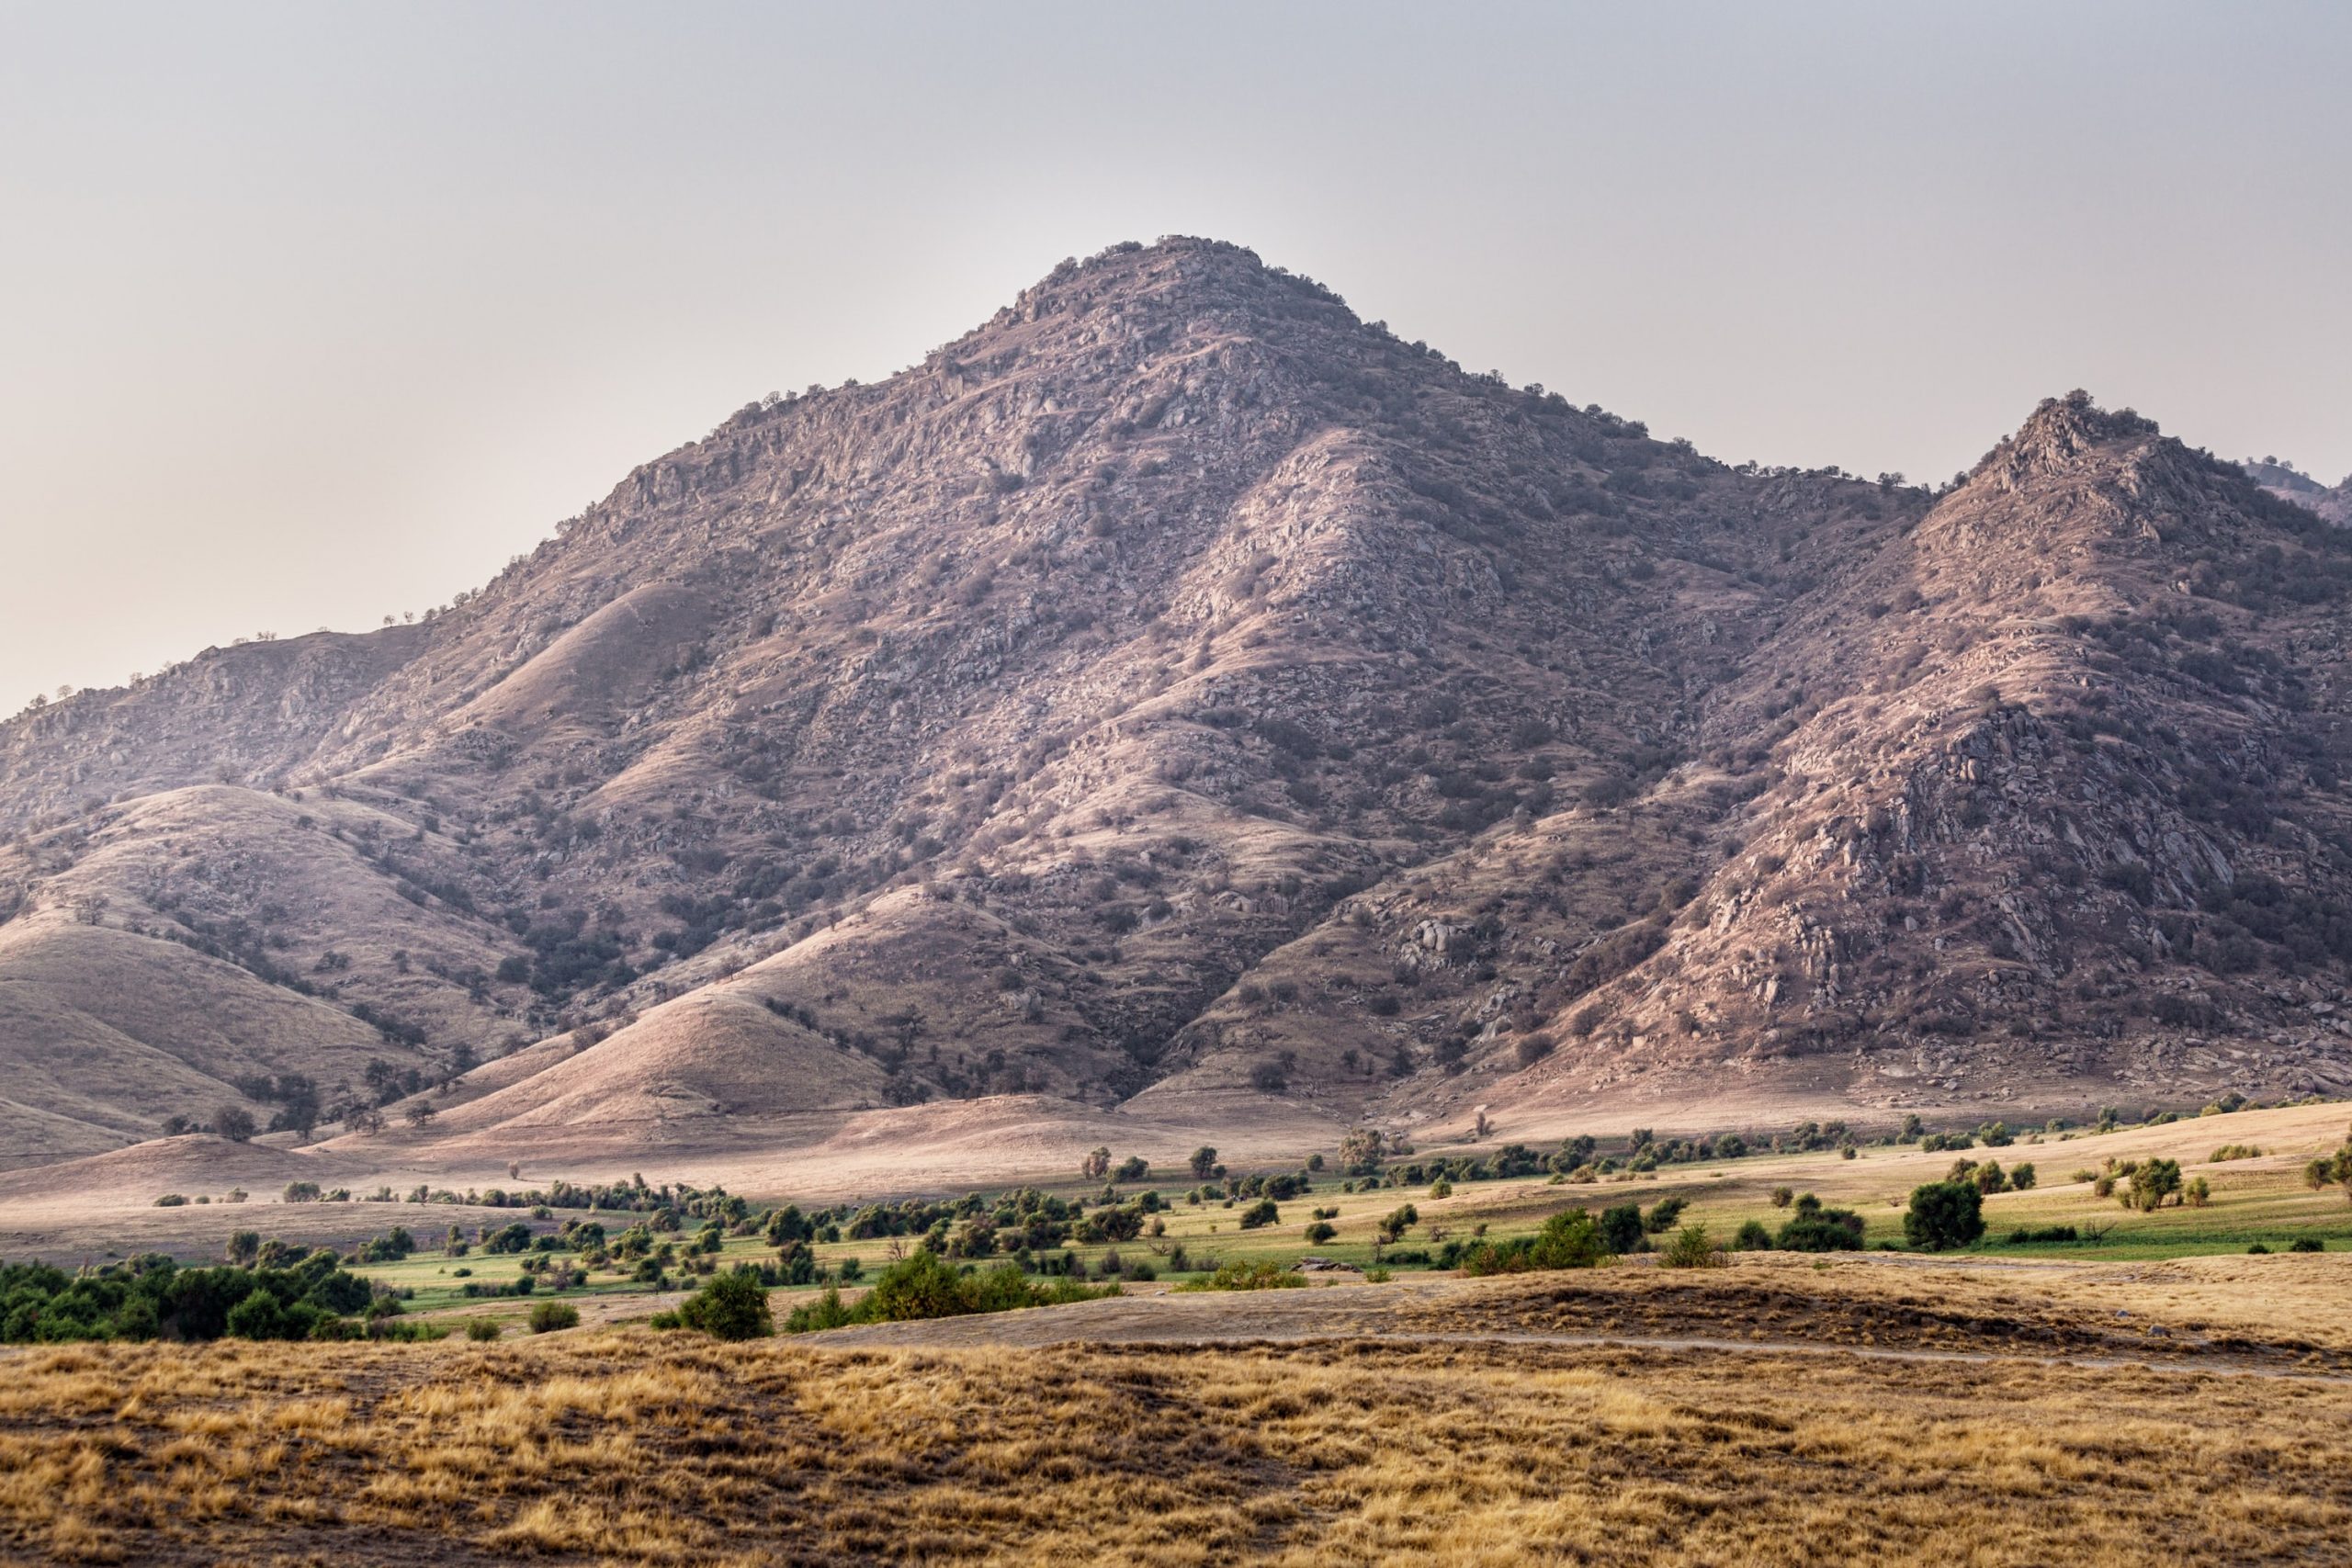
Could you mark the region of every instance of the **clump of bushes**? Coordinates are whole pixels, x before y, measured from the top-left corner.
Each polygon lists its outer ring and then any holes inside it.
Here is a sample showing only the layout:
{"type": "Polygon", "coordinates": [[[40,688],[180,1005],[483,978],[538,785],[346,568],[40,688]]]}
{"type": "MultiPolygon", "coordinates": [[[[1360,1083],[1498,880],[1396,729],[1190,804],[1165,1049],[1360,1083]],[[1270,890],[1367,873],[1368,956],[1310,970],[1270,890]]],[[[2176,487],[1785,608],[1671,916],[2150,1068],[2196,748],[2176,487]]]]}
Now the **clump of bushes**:
{"type": "Polygon", "coordinates": [[[1303,1287],[1306,1282],[1303,1276],[1272,1260],[1246,1262],[1237,1260],[1225,1263],[1209,1275],[1175,1286],[1176,1290],[1184,1292],[1246,1291],[1303,1287]]]}
{"type": "MultiPolygon", "coordinates": [[[[295,1253],[280,1267],[184,1268],[164,1255],[147,1255],[76,1275],[39,1263],[0,1266],[0,1342],[25,1343],[154,1339],[207,1340],[228,1337],[261,1340],[350,1338],[361,1331],[348,1318],[369,1310],[373,1292],[368,1282],[342,1269],[334,1251],[295,1253]]],[[[385,1300],[381,1311],[396,1314],[399,1303],[385,1300]]]]}
{"type": "Polygon", "coordinates": [[[756,1271],[741,1268],[714,1277],[678,1308],[679,1325],[704,1332],[722,1340],[739,1341],[772,1336],[774,1327],[767,1290],[756,1271]]]}
{"type": "Polygon", "coordinates": [[[1500,1242],[1481,1242],[1464,1254],[1460,1266],[1466,1275],[1482,1276],[1593,1267],[1612,1254],[1600,1224],[1583,1208],[1570,1208],[1553,1214],[1536,1235],[1500,1242]]]}
{"type": "Polygon", "coordinates": [[[818,1301],[797,1308],[786,1317],[786,1331],[795,1333],[867,1323],[932,1319],[1095,1299],[1122,1293],[1117,1282],[1093,1286],[1066,1276],[1046,1283],[1033,1282],[1010,1262],[983,1271],[959,1270],[929,1250],[921,1250],[877,1274],[874,1286],[854,1306],[842,1303],[838,1287],[829,1287],[818,1301]]]}
{"type": "Polygon", "coordinates": [[[1917,1249],[1939,1251],[1971,1245],[1983,1236],[1985,1227],[1982,1215],[1984,1190],[1976,1181],[1964,1179],[1925,1184],[1914,1190],[1905,1219],[1905,1242],[1917,1249]]]}
{"type": "Polygon", "coordinates": [[[1796,1199],[1793,1216],[1781,1229],[1776,1242],[1781,1250],[1821,1252],[1861,1249],[1866,1225],[1860,1215],[1853,1211],[1826,1208],[1810,1192],[1796,1199]]]}
{"type": "Polygon", "coordinates": [[[1681,1226],[1661,1254],[1661,1262],[1665,1267],[1680,1269],[1722,1267],[1726,1261],[1711,1241],[1708,1231],[1703,1224],[1694,1223],[1681,1226]]]}
{"type": "Polygon", "coordinates": [[[529,1314],[528,1323],[532,1334],[542,1334],[577,1327],[581,1320],[577,1307],[567,1302],[545,1301],[535,1303],[529,1314]]]}

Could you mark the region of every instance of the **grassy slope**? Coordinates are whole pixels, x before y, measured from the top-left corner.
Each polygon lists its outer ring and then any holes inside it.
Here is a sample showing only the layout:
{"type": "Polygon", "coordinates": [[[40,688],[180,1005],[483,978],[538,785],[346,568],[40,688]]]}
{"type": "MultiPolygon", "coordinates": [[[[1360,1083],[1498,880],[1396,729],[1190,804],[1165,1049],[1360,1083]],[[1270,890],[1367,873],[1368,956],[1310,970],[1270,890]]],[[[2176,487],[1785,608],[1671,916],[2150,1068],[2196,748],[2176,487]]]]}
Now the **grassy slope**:
{"type": "MultiPolygon", "coordinates": [[[[618,1562],[1046,1562],[1504,1564],[1516,1562],[2154,1564],[2332,1560],[2352,1525],[2352,1391],[2338,1358],[2281,1376],[2219,1376],[2177,1340],[2123,1365],[2104,1353],[2121,1302],[2163,1304],[2165,1283],[2067,1305],[2037,1299],[2034,1272],[1959,1290],[1969,1311],[1939,1317],[1917,1308],[1945,1292],[1951,1267],[1749,1259],[1700,1277],[1629,1268],[1521,1281],[1425,1282],[1278,1292],[1303,1304],[1399,1301],[1390,1325],[1418,1341],[887,1349],[587,1331],[499,1344],[44,1348],[0,1356],[0,1557],[171,1563],[221,1561],[474,1562],[526,1555],[618,1562]],[[1545,1329],[1566,1292],[1603,1294],[1611,1337],[1634,1340],[1769,1321],[1773,1338],[1965,1351],[1981,1361],[1641,1345],[1510,1345],[1480,1336],[1545,1329]],[[2010,1319],[2050,1332],[2013,1345],[2010,1319]]],[[[2320,1310],[2342,1318],[2339,1258],[2237,1260],[2306,1280],[2320,1310]]],[[[1187,1308],[1255,1310],[1253,1298],[1191,1298],[1187,1308]]]]}
{"type": "MultiPolygon", "coordinates": [[[[1787,1217],[1770,1200],[1782,1185],[1862,1213],[1872,1243],[1901,1240],[1903,1210],[1912,1187],[1941,1178],[1958,1157],[2035,1164],[2041,1186],[1988,1199],[1986,1254],[2121,1261],[2243,1250],[2257,1239],[2278,1249],[2297,1235],[2315,1235],[2335,1250],[2352,1246],[2352,1206],[2337,1188],[2313,1193],[2301,1180],[2305,1160],[2341,1143],[2351,1111],[2340,1104],[2245,1111],[2104,1134],[2046,1134],[2041,1143],[1930,1155],[1911,1147],[1865,1147],[1849,1162],[1832,1153],[1752,1156],[1579,1185],[1533,1179],[1455,1185],[1452,1197],[1433,1200],[1425,1187],[1341,1192],[1336,1176],[1317,1176],[1314,1193],[1282,1204],[1280,1224],[1243,1232],[1238,1218],[1249,1202],[1189,1204],[1177,1183],[1151,1182],[1173,1202],[1164,1236],[1118,1246],[1122,1258],[1165,1265],[1159,1250],[1181,1242],[1194,1265],[1205,1258],[1289,1260],[1306,1254],[1370,1264],[1380,1219],[1407,1201],[1422,1216],[1400,1245],[1416,1250],[1485,1224],[1491,1237],[1527,1234],[1567,1203],[1597,1208],[1680,1195],[1690,1204],[1684,1217],[1725,1241],[1749,1218],[1776,1229],[1787,1217]],[[2211,1205],[2139,1214],[2066,1179],[2076,1169],[2152,1156],[2180,1159],[2186,1177],[2205,1176],[2214,1190],[2211,1205]],[[2055,1224],[2108,1230],[2098,1246],[2007,1247],[2002,1240],[2012,1228],[2055,1224]],[[1335,1239],[1311,1247],[1303,1235],[1315,1208],[1338,1208],[1335,1239]],[[2235,1143],[2267,1149],[2262,1157],[2205,1164],[2213,1150],[2235,1143]]],[[[455,1260],[435,1251],[361,1272],[417,1292],[410,1309],[517,1320],[528,1312],[528,1299],[463,1300],[461,1267],[481,1284],[514,1280],[521,1260],[475,1253],[455,1260]]],[[[601,1315],[625,1319],[655,1310],[649,1287],[606,1273],[593,1277],[586,1293],[616,1298],[601,1315]]],[[[819,1260],[831,1269],[854,1257],[870,1272],[890,1262],[890,1243],[872,1238],[817,1247],[819,1260]]],[[[758,1236],[730,1238],[720,1257],[722,1264],[774,1256],[758,1236]]],[[[1110,1247],[1073,1247],[1091,1269],[1110,1247]]],[[[1099,1193],[1099,1184],[1055,1183],[1071,1195],[1099,1193]]],[[[616,1236],[633,1216],[598,1215],[616,1236]]],[[[805,1292],[781,1292],[780,1308],[805,1292]]],[[[1423,1150],[1416,1158],[1430,1160],[1447,1151],[1423,1150]]]]}

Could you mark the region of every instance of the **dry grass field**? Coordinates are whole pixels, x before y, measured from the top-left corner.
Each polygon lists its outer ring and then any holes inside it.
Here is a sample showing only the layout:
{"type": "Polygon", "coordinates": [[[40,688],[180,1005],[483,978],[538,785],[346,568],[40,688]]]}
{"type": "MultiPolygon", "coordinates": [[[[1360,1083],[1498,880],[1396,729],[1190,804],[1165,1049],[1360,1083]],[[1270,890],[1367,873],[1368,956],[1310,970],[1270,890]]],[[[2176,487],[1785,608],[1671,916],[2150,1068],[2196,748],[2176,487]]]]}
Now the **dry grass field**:
{"type": "Polygon", "coordinates": [[[1638,1267],[1493,1281],[1426,1280],[1219,1297],[1148,1297],[736,1346],[633,1329],[423,1346],[119,1346],[15,1350],[0,1360],[0,1554],[12,1561],[301,1563],[656,1562],[1620,1563],[2200,1563],[2340,1561],[2352,1507],[2352,1258],[2308,1255],[2233,1261],[2244,1276],[2109,1268],[1745,1258],[1696,1274],[1638,1267]]]}

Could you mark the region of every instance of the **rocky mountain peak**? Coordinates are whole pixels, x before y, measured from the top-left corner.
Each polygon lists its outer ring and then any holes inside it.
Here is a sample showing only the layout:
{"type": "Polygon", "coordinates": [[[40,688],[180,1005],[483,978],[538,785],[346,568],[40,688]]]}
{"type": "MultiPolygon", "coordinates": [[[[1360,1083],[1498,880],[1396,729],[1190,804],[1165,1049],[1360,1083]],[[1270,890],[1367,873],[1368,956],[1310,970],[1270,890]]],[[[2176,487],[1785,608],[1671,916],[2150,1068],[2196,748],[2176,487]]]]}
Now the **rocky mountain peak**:
{"type": "Polygon", "coordinates": [[[1065,264],[983,325],[888,380],[751,404],[705,440],[650,461],[490,585],[414,626],[212,657],[0,728],[0,1155],[106,1147],[294,1073],[340,1108],[410,1081],[449,1080],[433,1135],[518,1148],[589,1125],[639,1141],[769,1133],[1019,1094],[1214,1133],[1235,1119],[1446,1127],[1480,1103],[1552,1117],[1720,1089],[1886,1106],[2006,1093],[2055,1107],[2165,1071],[2286,1086],[2337,1071],[2296,1010],[2337,997],[2352,952],[2352,862],[2338,864],[2343,696],[2329,660],[2347,572],[2325,529],[2124,412],[2054,399],[1944,497],[1821,473],[1727,467],[1604,412],[1479,375],[1358,320],[1332,292],[1220,242],[1178,238],[1065,264]],[[2181,1000],[2138,1013],[2118,1001],[2125,974],[2181,1000]]]}

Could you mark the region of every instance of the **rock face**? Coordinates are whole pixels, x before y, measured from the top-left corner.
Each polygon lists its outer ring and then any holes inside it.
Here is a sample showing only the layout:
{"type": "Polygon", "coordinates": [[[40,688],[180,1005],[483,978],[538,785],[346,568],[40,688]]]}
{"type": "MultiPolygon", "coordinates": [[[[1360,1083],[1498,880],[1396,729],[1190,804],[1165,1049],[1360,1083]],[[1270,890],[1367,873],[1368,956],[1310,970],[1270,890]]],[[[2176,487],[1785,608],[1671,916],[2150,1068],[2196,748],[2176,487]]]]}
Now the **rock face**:
{"type": "Polygon", "coordinates": [[[555,1124],[748,1127],[888,1105],[1037,1092],[1212,1127],[1271,1099],[1334,1122],[1572,1118],[1618,1105],[1782,1099],[1884,1107],[1984,1100],[2026,1111],[2344,1086],[2352,906],[2343,767],[2343,603],[2352,558],[2334,528],[2133,416],[2054,400],[1943,496],[1822,472],[1728,468],[1598,410],[1469,374],[1234,246],[1177,240],[1066,265],[980,329],[888,381],[751,404],[703,441],[648,465],[495,581],[414,626],[215,649],[128,690],[89,693],[0,725],[0,1160],[110,1147],[243,1095],[261,1119],[282,1112],[286,1075],[314,1078],[330,1121],[451,1077],[433,1135],[527,1138],[555,1124]],[[112,985],[147,998],[114,1017],[83,1004],[112,985]]]}

